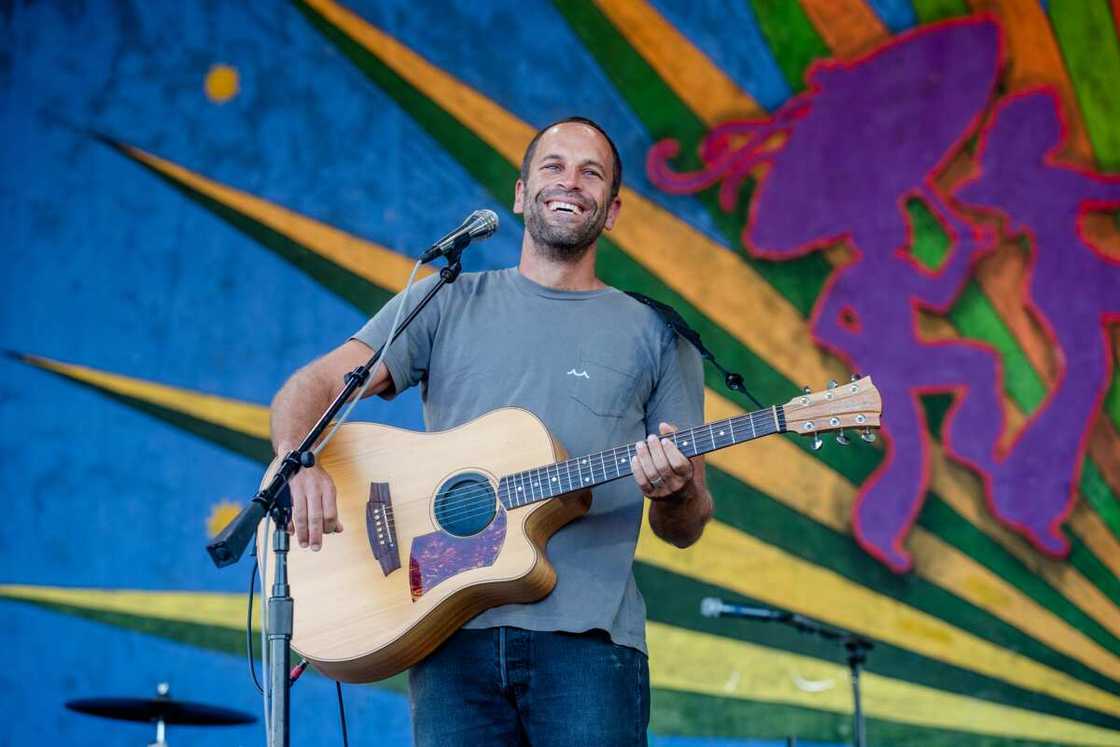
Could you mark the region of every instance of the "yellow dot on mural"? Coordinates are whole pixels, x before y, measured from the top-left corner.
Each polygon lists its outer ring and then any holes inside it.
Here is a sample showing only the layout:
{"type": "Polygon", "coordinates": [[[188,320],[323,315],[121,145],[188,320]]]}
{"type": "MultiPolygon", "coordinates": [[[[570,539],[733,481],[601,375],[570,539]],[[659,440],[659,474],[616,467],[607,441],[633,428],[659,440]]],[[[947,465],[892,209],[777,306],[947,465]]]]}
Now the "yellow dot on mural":
{"type": "Polygon", "coordinates": [[[227,526],[229,522],[239,514],[242,508],[240,504],[232,501],[222,500],[213,506],[207,519],[207,530],[209,538],[214,538],[219,532],[227,526]]]}
{"type": "Polygon", "coordinates": [[[208,72],[205,81],[205,91],[208,98],[217,103],[223,103],[233,98],[239,92],[239,78],[237,70],[229,65],[221,64],[214,64],[208,72]]]}

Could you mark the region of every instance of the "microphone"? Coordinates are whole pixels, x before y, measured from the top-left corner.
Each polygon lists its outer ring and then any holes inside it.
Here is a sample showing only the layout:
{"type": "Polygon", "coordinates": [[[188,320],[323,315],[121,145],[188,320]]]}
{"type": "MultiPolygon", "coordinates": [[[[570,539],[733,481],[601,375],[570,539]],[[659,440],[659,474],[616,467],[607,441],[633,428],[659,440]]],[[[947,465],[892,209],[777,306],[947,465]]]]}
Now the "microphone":
{"type": "Polygon", "coordinates": [[[463,249],[474,240],[480,240],[488,238],[494,234],[500,224],[497,214],[488,208],[475,211],[468,216],[460,226],[440,239],[421,255],[420,259],[421,263],[426,264],[442,256],[448,256],[463,249]]]}
{"type": "Polygon", "coordinates": [[[700,609],[701,614],[706,617],[717,618],[721,616],[771,621],[776,620],[787,620],[791,618],[791,614],[765,608],[751,607],[724,603],[721,599],[713,597],[707,597],[701,600],[700,609]]]}

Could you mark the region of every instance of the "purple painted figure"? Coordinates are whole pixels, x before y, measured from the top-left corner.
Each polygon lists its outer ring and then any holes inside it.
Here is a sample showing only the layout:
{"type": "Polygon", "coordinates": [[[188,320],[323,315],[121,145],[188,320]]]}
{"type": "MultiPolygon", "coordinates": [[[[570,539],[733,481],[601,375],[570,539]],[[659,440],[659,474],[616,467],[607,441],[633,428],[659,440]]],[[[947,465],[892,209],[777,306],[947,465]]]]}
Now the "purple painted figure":
{"type": "Polygon", "coordinates": [[[971,432],[962,457],[977,464],[989,460],[1002,427],[996,361],[991,351],[979,345],[921,343],[916,333],[916,306],[946,309],[967,281],[978,242],[974,230],[953,213],[932,185],[932,176],[970,131],[974,131],[992,95],[1001,58],[999,31],[990,18],[954,20],[898,37],[863,60],[814,66],[809,75],[810,90],[767,123],[734,123],[712,133],[701,152],[710,168],[696,175],[672,175],[662,162],[674,149],[660,144],[649,155],[650,177],[669,191],[691,191],[724,178],[721,202],[728,208],[745,173],[760,159],[772,163],[753,200],[744,242],[755,254],[784,260],[848,238],[858,251],[857,261],[835,272],[814,310],[813,331],[818,341],[848,359],[854,369],[874,375],[884,401],[887,454],[883,464],[865,484],[853,512],[853,530],[862,546],[899,573],[908,569],[912,561],[902,544],[922,504],[928,480],[928,439],[917,396],[928,391],[956,391],[954,425],[971,432]],[[911,243],[903,205],[912,196],[922,197],[942,222],[954,245],[937,273],[924,272],[905,251],[911,243]],[[759,154],[753,146],[777,129],[790,133],[785,145],[775,154],[759,154]],[[731,152],[728,134],[747,139],[747,146],[731,152]]]}
{"type": "MultiPolygon", "coordinates": [[[[1065,138],[1054,94],[1034,92],[1002,101],[982,141],[979,176],[955,192],[961,201],[1000,211],[1010,219],[1005,229],[1009,235],[1025,231],[1032,239],[1033,255],[1029,285],[1030,301],[1061,355],[1060,379],[1018,438],[1011,452],[975,464],[990,475],[989,492],[993,512],[1028,537],[1036,546],[1055,553],[1069,549],[1060,525],[1073,507],[1076,484],[1093,418],[1099,408],[1110,377],[1108,347],[1103,325],[1120,319],[1120,263],[1095,253],[1077,234],[1077,218],[1085,209],[1120,208],[1120,179],[1097,176],[1055,162],[1054,153],[1065,138]]],[[[952,422],[949,441],[955,447],[974,436],[962,424],[952,422]]],[[[975,453],[976,444],[964,449],[975,453]]]]}

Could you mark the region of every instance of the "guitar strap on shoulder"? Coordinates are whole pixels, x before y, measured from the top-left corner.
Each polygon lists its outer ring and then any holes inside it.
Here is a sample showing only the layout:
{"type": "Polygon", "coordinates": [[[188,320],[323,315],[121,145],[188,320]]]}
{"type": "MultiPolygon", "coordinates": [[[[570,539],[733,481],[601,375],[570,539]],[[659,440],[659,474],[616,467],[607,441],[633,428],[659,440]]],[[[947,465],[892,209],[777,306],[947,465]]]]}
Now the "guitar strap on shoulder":
{"type": "Polygon", "coordinates": [[[703,343],[700,336],[672,306],[635,291],[624,291],[627,295],[654,310],[666,325],[695,348],[704,360],[708,361],[723,374],[725,384],[730,390],[742,393],[746,396],[759,408],[764,407],[745,387],[743,377],[738,373],[730,372],[719,363],[711,352],[703,343]]]}

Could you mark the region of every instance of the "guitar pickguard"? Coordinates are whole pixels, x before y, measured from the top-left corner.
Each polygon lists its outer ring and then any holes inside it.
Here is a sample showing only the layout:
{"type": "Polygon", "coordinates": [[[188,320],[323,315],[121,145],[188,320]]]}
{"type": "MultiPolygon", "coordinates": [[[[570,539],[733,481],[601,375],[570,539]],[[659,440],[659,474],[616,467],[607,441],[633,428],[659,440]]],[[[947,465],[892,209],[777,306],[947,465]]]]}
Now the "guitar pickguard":
{"type": "Polygon", "coordinates": [[[413,539],[410,553],[409,568],[409,577],[412,600],[415,601],[438,584],[462,572],[477,568],[488,567],[494,563],[500,552],[506,536],[506,511],[499,507],[494,518],[486,528],[477,534],[467,537],[458,537],[442,531],[433,532],[413,539]]]}

